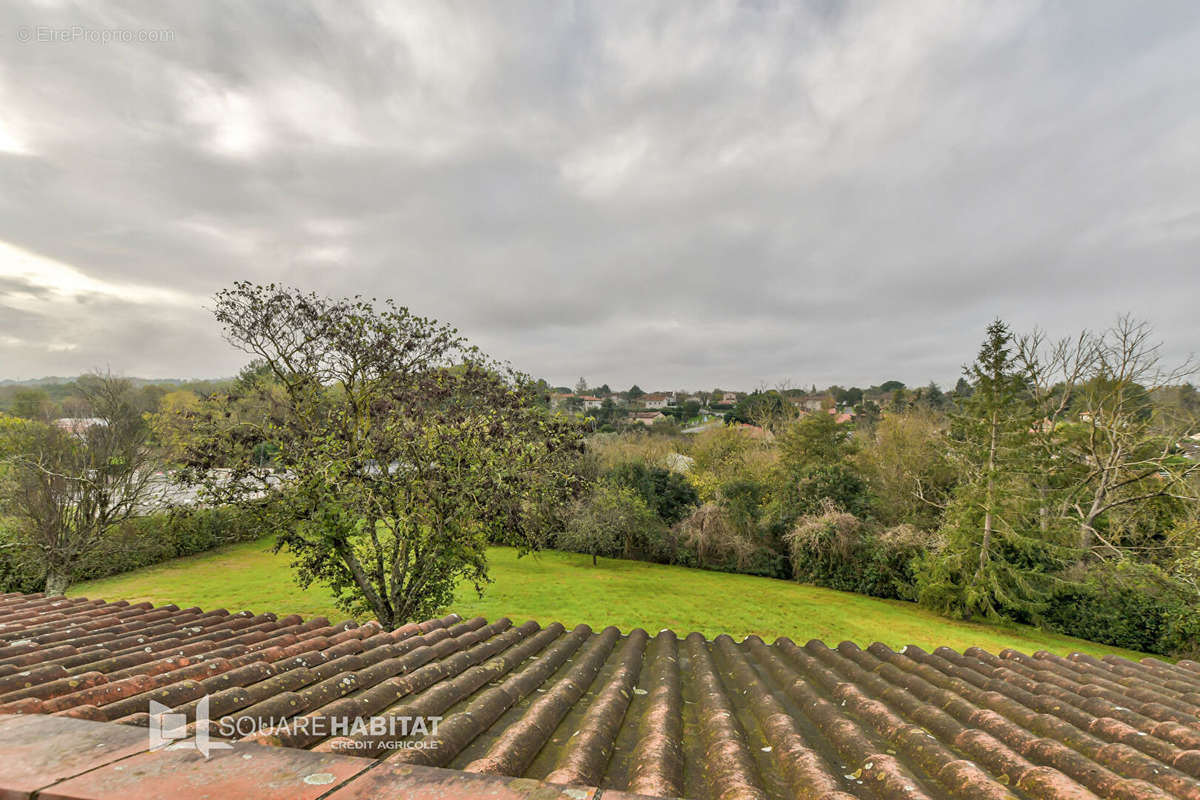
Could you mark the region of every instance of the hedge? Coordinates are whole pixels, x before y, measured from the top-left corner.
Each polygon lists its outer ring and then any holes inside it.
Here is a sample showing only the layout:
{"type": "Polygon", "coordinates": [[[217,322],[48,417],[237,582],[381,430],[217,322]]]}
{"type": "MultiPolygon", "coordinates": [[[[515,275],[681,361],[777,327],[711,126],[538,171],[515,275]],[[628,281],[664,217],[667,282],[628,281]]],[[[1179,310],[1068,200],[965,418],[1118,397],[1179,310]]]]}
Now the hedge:
{"type": "Polygon", "coordinates": [[[1093,565],[1083,579],[1064,583],[1055,594],[1042,620],[1045,627],[1058,632],[1119,647],[1172,656],[1194,658],[1200,655],[1200,614],[1194,604],[1194,598],[1158,567],[1126,560],[1113,563],[1093,565]]]}
{"type": "MultiPolygon", "coordinates": [[[[257,539],[261,533],[251,513],[231,507],[221,507],[155,514],[130,520],[111,529],[94,549],[78,561],[72,572],[72,583],[110,576],[184,556],[196,554],[224,545],[257,539]]],[[[36,552],[14,542],[13,533],[0,522],[0,591],[38,592],[43,588],[45,575],[36,552]]]]}

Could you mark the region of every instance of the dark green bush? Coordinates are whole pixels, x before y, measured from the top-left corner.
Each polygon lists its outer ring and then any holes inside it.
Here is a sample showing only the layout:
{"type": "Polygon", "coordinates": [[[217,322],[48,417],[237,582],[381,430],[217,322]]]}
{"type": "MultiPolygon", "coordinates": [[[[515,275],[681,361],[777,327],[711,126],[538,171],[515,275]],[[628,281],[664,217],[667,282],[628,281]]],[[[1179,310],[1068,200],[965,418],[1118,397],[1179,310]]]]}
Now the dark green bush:
{"type": "Polygon", "coordinates": [[[821,464],[803,470],[798,479],[791,499],[794,503],[793,512],[796,516],[820,513],[824,505],[829,502],[857,517],[864,518],[870,515],[870,499],[867,484],[854,469],[844,464],[821,464]]]}
{"type": "Polygon", "coordinates": [[[1124,560],[1118,562],[1092,565],[1082,578],[1064,583],[1054,594],[1041,620],[1046,627],[1065,634],[1125,648],[1167,655],[1194,656],[1200,651],[1200,616],[1197,612],[1195,596],[1156,566],[1124,560]]]}
{"type": "MultiPolygon", "coordinates": [[[[77,582],[110,576],[178,557],[200,553],[222,545],[257,539],[261,534],[250,512],[222,507],[156,514],[131,520],[110,530],[96,547],[78,561],[72,573],[72,581],[77,582]]],[[[0,549],[0,590],[29,592],[42,590],[45,576],[36,552],[22,547],[14,531],[7,529],[2,534],[5,546],[0,549]]]]}
{"type": "Polygon", "coordinates": [[[669,563],[673,560],[675,548],[673,535],[636,490],[629,487],[600,482],[591,494],[575,503],[569,515],[565,529],[559,533],[555,544],[560,549],[600,556],[669,563]]]}
{"type": "Polygon", "coordinates": [[[687,516],[699,503],[697,492],[684,476],[661,467],[647,465],[640,462],[625,462],[607,472],[607,478],[616,485],[625,486],[637,492],[665,525],[674,525],[687,516]]]}
{"type": "Polygon", "coordinates": [[[0,592],[36,592],[42,589],[44,582],[43,570],[37,566],[32,553],[20,547],[12,527],[6,524],[6,520],[0,517],[0,592]]]}

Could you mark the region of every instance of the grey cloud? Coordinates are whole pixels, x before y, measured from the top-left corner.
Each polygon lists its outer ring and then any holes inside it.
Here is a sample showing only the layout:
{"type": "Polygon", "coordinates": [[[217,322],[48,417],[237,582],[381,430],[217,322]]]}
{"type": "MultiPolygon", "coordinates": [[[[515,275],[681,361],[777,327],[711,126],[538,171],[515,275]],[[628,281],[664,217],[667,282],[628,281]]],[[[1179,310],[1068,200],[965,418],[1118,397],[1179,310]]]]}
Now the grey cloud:
{"type": "Polygon", "coordinates": [[[0,38],[0,242],[73,269],[93,283],[86,290],[50,289],[0,264],[0,363],[7,378],[71,372],[106,364],[133,374],[231,375],[243,358],[223,344],[203,306],[214,291],[238,278],[291,282],[320,291],[394,297],[420,313],[451,321],[495,355],[558,383],[585,376],[617,386],[749,386],[789,378],[799,384],[954,381],[993,315],[1065,334],[1129,311],[1154,321],[1174,358],[1195,349],[1196,244],[1200,241],[1200,113],[1192,77],[1200,65],[1200,8],[1190,2],[1159,3],[1154,14],[1114,0],[1079,6],[1047,3],[725,3],[698,7],[638,2],[477,4],[201,3],[176,2],[5,7],[0,38]],[[18,43],[21,26],[171,29],[170,43],[18,43]]]}

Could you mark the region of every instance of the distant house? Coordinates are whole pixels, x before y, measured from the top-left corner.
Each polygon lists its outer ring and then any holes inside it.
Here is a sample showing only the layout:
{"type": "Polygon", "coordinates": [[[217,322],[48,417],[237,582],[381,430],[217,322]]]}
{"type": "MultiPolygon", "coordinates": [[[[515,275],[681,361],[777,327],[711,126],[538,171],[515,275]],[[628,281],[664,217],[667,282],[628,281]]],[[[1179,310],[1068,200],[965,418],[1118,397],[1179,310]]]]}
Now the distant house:
{"type": "Polygon", "coordinates": [[[674,393],[670,392],[658,392],[645,395],[641,399],[641,404],[650,409],[663,408],[675,405],[674,393]]]}
{"type": "Polygon", "coordinates": [[[724,392],[721,397],[721,404],[736,404],[738,401],[738,395],[734,392],[724,392]]]}
{"type": "Polygon", "coordinates": [[[590,395],[579,395],[572,393],[555,393],[551,395],[551,407],[556,409],[565,408],[574,400],[578,400],[578,407],[587,410],[592,410],[600,408],[603,402],[603,399],[590,395]]]}
{"type": "Polygon", "coordinates": [[[667,416],[658,411],[641,411],[637,412],[632,412],[629,417],[632,422],[636,422],[648,426],[652,425],[657,421],[663,419],[667,419],[667,416]]]}

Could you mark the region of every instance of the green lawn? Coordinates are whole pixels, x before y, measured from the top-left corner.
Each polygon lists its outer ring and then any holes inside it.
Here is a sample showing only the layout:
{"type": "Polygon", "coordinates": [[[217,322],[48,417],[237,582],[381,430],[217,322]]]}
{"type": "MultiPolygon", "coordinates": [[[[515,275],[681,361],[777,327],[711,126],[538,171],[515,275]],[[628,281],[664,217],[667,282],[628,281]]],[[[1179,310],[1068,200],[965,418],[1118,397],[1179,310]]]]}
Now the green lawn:
{"type": "MultiPolygon", "coordinates": [[[[814,637],[833,643],[849,639],[863,646],[878,640],[894,648],[911,643],[929,649],[942,645],[961,650],[975,644],[993,652],[1010,646],[1026,652],[1043,649],[1062,654],[1078,650],[1098,655],[1114,653],[1137,658],[1135,653],[1025,627],[999,627],[948,620],[904,602],[884,600],[778,580],[603,558],[595,568],[586,556],[555,552],[537,553],[518,559],[514,550],[497,547],[490,551],[492,582],[481,599],[468,585],[459,590],[454,610],[465,618],[480,615],[492,620],[506,615],[518,623],[531,618],[541,623],[588,624],[596,628],[614,624],[625,632],[639,626],[653,634],[666,627],[682,634],[697,630],[710,637],[726,632],[738,639],[753,632],[768,641],[783,635],[802,643],[814,637]]],[[[232,546],[72,587],[71,595],[226,609],[327,616],[332,619],[345,619],[320,587],[302,590],[293,583],[286,554],[273,555],[269,539],[232,546]]]]}

